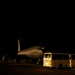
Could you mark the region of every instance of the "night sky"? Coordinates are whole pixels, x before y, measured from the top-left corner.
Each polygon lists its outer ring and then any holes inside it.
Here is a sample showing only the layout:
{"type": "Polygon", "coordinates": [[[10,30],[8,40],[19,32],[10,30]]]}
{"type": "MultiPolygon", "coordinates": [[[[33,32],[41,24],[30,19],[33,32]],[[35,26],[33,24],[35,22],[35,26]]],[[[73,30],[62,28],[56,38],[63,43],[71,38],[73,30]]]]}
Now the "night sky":
{"type": "Polygon", "coordinates": [[[42,29],[38,28],[40,29],[34,29],[33,33],[32,31],[30,32],[28,32],[28,34],[25,32],[21,32],[19,36],[19,37],[21,41],[21,48],[24,49],[26,47],[37,45],[41,45],[45,47],[45,50],[43,50],[44,52],[48,51],[55,52],[63,52],[70,53],[74,53],[75,50],[74,37],[73,33],[68,32],[70,31],[65,31],[65,32],[60,29],[57,31],[55,30],[58,30],[53,28],[53,31],[52,29],[50,30],[49,28],[45,29],[40,28],[42,29]]]}
{"type": "Polygon", "coordinates": [[[8,13],[5,14],[5,10],[4,12],[1,20],[3,28],[0,27],[0,53],[17,53],[17,47],[18,37],[20,40],[21,46],[21,50],[29,47],[37,45],[41,45],[45,47],[44,52],[48,51],[53,52],[62,52],[71,53],[75,53],[75,33],[74,33],[75,31],[74,26],[72,27],[73,26],[71,25],[75,25],[74,22],[75,24],[73,17],[70,16],[73,16],[73,13],[70,13],[70,9],[68,8],[69,10],[67,11],[66,12],[67,7],[64,11],[62,9],[60,10],[56,8],[56,10],[54,9],[53,8],[50,12],[49,8],[48,11],[43,10],[41,13],[41,11],[42,7],[39,12],[36,8],[36,12],[33,8],[33,10],[27,9],[27,11],[23,12],[22,10],[21,13],[17,12],[12,12],[11,10],[10,14],[8,13]],[[6,15],[7,14],[9,15],[6,15]],[[6,26],[3,26],[4,25],[6,26]]]}
{"type": "Polygon", "coordinates": [[[44,46],[45,50],[44,48],[43,52],[49,51],[52,52],[57,52],[64,53],[62,52],[67,53],[75,53],[75,44],[74,37],[74,33],[70,32],[71,31],[64,29],[63,31],[63,28],[61,29],[54,27],[51,28],[50,26],[46,27],[48,26],[44,27],[46,26],[41,27],[37,25],[35,27],[27,26],[29,25],[25,26],[15,31],[8,31],[0,33],[0,53],[17,53],[18,49],[17,51],[17,43],[19,38],[20,40],[21,46],[21,50],[32,46],[39,45],[44,46]]]}
{"type": "Polygon", "coordinates": [[[12,32],[12,31],[9,32],[7,31],[0,34],[1,38],[0,36],[0,53],[17,53],[17,43],[18,39],[20,39],[21,49],[21,50],[32,46],[39,45],[44,46],[45,50],[44,48],[43,52],[51,51],[49,52],[57,52],[64,53],[62,52],[71,53],[75,53],[75,46],[74,35],[71,31],[70,33],[68,29],[67,32],[65,28],[65,31],[58,28],[57,29],[53,27],[52,29],[48,27],[42,28],[43,27],[38,27],[36,28],[29,28],[31,29],[27,28],[26,29],[25,31],[24,27],[22,30],[18,30],[18,33],[17,31],[13,32],[15,31],[12,32]]]}
{"type": "Polygon", "coordinates": [[[75,26],[74,28],[75,22],[74,17],[75,11],[74,13],[74,8],[70,6],[64,6],[60,4],[60,5],[55,4],[53,5],[45,7],[47,6],[42,7],[44,6],[38,8],[38,4],[37,7],[31,5],[30,7],[29,5],[25,7],[24,6],[20,7],[15,7],[14,9],[12,5],[12,7],[8,6],[6,6],[2,7],[1,14],[1,19],[0,36],[0,53],[17,53],[17,42],[19,37],[21,44],[21,49],[23,49],[36,45],[41,45],[45,47],[44,52],[48,51],[55,52],[62,52],[75,53],[75,26]],[[72,26],[73,24],[73,28],[72,26]]]}

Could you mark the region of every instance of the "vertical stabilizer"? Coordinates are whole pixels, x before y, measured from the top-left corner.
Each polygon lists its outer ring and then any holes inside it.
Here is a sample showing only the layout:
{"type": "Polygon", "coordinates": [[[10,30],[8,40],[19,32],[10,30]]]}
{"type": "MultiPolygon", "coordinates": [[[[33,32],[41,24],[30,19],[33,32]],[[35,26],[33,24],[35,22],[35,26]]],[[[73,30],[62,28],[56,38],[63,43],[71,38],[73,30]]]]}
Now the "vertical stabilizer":
{"type": "Polygon", "coordinates": [[[18,39],[18,52],[20,52],[20,39],[18,39]]]}

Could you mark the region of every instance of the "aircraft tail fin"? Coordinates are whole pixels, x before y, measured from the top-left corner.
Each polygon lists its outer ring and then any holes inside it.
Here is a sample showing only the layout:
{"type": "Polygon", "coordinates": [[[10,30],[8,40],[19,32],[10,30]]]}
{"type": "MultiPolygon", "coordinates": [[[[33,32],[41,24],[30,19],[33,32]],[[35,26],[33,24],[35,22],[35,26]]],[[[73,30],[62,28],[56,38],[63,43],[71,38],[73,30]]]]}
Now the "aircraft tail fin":
{"type": "Polygon", "coordinates": [[[18,52],[20,52],[20,39],[18,39],[18,52]]]}

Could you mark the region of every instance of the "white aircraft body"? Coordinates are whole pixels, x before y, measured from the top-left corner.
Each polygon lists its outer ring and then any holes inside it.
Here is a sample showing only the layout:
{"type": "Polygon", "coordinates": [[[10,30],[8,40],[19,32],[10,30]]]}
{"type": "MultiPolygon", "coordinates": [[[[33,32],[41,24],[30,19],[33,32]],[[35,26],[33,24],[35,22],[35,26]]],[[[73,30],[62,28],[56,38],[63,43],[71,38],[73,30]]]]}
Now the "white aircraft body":
{"type": "Polygon", "coordinates": [[[20,40],[18,38],[18,54],[17,52],[18,57],[18,61],[20,61],[20,59],[24,58],[24,59],[28,61],[28,60],[39,61],[43,56],[43,50],[42,52],[43,47],[39,46],[35,46],[22,50],[20,50],[20,40]]]}

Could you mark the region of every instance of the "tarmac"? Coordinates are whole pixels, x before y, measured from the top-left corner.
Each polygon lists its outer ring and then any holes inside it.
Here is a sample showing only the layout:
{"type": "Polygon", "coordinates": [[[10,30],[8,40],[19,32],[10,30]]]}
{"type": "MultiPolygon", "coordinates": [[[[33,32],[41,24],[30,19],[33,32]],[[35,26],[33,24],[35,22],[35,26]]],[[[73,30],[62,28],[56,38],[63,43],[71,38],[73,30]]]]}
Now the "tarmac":
{"type": "Polygon", "coordinates": [[[75,69],[74,68],[72,69],[61,69],[63,70],[57,69],[53,69],[45,68],[41,65],[34,64],[30,63],[20,62],[22,63],[17,63],[14,61],[6,62],[0,61],[0,75],[75,75],[75,69]]]}

